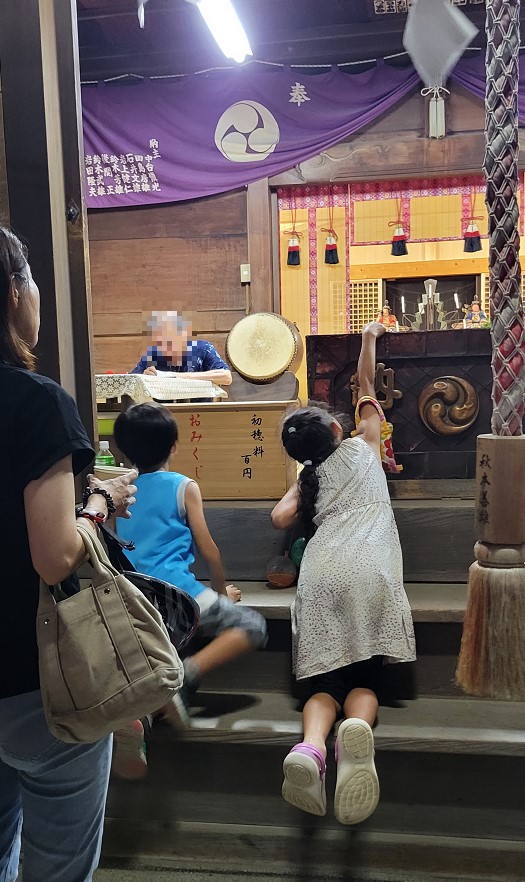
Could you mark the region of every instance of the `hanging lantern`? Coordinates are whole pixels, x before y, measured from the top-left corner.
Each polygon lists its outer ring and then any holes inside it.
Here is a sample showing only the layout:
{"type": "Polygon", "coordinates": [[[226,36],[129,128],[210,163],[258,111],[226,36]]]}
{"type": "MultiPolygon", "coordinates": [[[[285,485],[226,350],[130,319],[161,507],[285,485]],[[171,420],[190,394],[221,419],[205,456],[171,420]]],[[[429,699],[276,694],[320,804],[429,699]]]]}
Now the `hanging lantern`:
{"type": "Polygon", "coordinates": [[[389,222],[388,227],[394,227],[394,233],[392,239],[392,245],[391,252],[392,256],[403,256],[408,254],[406,243],[406,236],[402,221],[402,201],[401,198],[396,199],[397,219],[394,221],[389,222]]]}
{"type": "Polygon", "coordinates": [[[326,239],[325,250],[325,264],[334,265],[339,264],[339,260],[337,248],[337,235],[334,230],[328,230],[328,235],[326,239]]]}
{"type": "Polygon", "coordinates": [[[466,218],[468,224],[464,234],[464,252],[471,253],[478,252],[482,250],[480,235],[478,227],[475,222],[478,220],[483,220],[483,216],[475,216],[475,205],[476,193],[471,191],[470,198],[470,216],[466,218]]]}
{"type": "Polygon", "coordinates": [[[289,266],[300,266],[300,239],[302,235],[296,228],[296,218],[297,210],[295,202],[295,198],[291,195],[291,211],[292,229],[287,231],[284,233],[290,237],[288,241],[287,264],[289,266]]]}
{"type": "Polygon", "coordinates": [[[300,254],[299,233],[294,230],[288,232],[291,236],[288,243],[287,266],[300,266],[300,254]]]}
{"type": "Polygon", "coordinates": [[[406,236],[402,224],[396,224],[392,241],[391,255],[396,256],[401,256],[409,254],[406,244],[406,236]]]}
{"type": "Polygon", "coordinates": [[[337,245],[338,236],[334,229],[333,216],[333,195],[330,187],[328,199],[329,227],[320,229],[328,234],[326,239],[325,248],[325,252],[324,263],[330,265],[335,265],[339,264],[337,245]]]}

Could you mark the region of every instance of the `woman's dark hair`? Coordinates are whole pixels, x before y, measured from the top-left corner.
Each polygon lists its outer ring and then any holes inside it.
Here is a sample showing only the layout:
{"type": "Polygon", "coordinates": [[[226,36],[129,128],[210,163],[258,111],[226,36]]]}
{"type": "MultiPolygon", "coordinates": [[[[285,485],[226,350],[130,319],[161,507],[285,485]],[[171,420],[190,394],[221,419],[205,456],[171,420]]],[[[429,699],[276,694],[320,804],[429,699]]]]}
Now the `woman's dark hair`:
{"type": "Polygon", "coordinates": [[[23,288],[27,287],[29,279],[28,275],[27,250],[14,233],[8,229],[0,226],[0,360],[9,365],[30,370],[34,369],[36,360],[29,347],[16,331],[9,309],[9,296],[12,282],[16,285],[18,291],[22,293],[23,288]]]}
{"type": "Polygon", "coordinates": [[[285,418],[282,426],[281,439],[284,447],[289,456],[304,465],[298,480],[299,492],[299,503],[298,510],[304,535],[307,542],[315,532],[313,520],[315,513],[315,506],[319,490],[319,480],[316,468],[329,457],[337,448],[339,441],[334,435],[332,424],[334,418],[327,409],[316,406],[309,406],[295,410],[285,418]]]}
{"type": "Polygon", "coordinates": [[[115,422],[114,429],[114,436],[118,447],[131,462],[140,470],[150,470],[163,465],[168,460],[172,447],[178,439],[178,431],[176,422],[171,413],[163,406],[147,403],[133,406],[119,415],[115,422]]]}

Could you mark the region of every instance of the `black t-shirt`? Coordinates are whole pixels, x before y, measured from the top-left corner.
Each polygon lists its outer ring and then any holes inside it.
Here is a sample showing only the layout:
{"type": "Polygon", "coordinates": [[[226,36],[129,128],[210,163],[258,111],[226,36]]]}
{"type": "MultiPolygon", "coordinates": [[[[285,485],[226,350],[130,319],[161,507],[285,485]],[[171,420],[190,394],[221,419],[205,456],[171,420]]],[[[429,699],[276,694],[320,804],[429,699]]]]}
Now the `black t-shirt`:
{"type": "MultiPolygon", "coordinates": [[[[38,603],[39,578],[32,565],[26,525],[23,493],[27,483],[39,478],[58,461],[71,454],[75,475],[87,467],[93,458],[94,452],[81,422],[75,403],[69,394],[49,378],[0,363],[0,699],[39,689],[38,658],[36,640],[36,615],[38,603]]],[[[49,511],[49,518],[53,520],[53,511],[49,511]]]]}

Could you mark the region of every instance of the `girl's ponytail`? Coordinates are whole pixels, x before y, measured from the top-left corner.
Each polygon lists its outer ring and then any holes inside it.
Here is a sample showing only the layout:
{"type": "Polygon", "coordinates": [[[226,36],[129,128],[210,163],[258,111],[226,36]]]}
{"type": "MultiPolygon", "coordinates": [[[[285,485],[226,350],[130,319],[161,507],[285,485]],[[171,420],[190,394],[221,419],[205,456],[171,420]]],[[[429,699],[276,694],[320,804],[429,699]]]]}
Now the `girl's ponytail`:
{"type": "Polygon", "coordinates": [[[319,479],[316,468],[333,453],[340,441],[334,434],[332,424],[334,419],[326,410],[314,406],[294,410],[284,421],[281,434],[282,444],[289,455],[304,466],[298,478],[299,496],[298,512],[306,540],[310,539],[315,531],[314,516],[319,487],[319,479]]]}
{"type": "Polygon", "coordinates": [[[319,479],[315,465],[306,465],[303,469],[299,477],[299,501],[298,512],[301,522],[304,537],[307,543],[311,539],[315,532],[315,525],[313,520],[315,515],[315,509],[319,488],[319,479]]]}

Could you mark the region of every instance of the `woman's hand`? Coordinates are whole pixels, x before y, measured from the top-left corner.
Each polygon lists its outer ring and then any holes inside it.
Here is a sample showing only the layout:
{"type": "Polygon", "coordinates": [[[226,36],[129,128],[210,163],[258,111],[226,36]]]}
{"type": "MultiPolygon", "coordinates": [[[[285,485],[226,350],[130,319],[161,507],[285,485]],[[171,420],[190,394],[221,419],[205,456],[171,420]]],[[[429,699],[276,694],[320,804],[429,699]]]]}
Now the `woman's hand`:
{"type": "Polygon", "coordinates": [[[373,321],[364,326],[362,331],[362,335],[365,336],[365,335],[372,336],[376,338],[386,333],[386,327],[379,322],[373,321]]]}
{"type": "Polygon", "coordinates": [[[143,373],[146,375],[157,375],[157,370],[155,366],[151,365],[145,369],[143,373]]]}
{"type": "Polygon", "coordinates": [[[137,489],[134,483],[138,475],[137,469],[131,469],[127,474],[103,481],[99,480],[92,474],[88,475],[88,484],[91,489],[101,488],[107,491],[111,495],[116,509],[115,514],[116,517],[128,518],[132,516],[127,509],[136,502],[135,496],[137,489]]]}
{"type": "Polygon", "coordinates": [[[236,585],[231,584],[226,586],[226,596],[234,603],[238,603],[241,599],[241,591],[236,585]]]}

